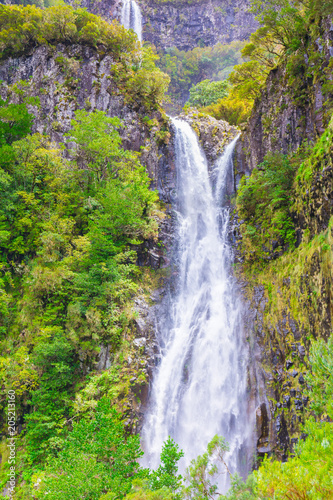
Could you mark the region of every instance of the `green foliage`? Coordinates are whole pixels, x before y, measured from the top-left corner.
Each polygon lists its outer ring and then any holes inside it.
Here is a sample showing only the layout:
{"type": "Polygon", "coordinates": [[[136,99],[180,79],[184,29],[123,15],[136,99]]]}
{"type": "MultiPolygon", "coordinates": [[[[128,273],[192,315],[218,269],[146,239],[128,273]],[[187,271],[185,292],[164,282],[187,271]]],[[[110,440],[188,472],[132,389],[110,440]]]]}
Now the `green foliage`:
{"type": "Polygon", "coordinates": [[[131,247],[133,241],[138,245],[146,238],[156,238],[159,218],[157,193],[150,190],[150,180],[136,153],[125,152],[120,146],[119,127],[120,121],[97,111],[91,114],[78,110],[72,123],[73,128],[69,135],[75,147],[66,153],[72,157],[69,161],[64,158],[62,149],[51,143],[47,137],[35,134],[3,146],[0,160],[2,193],[0,208],[0,232],[2,243],[0,258],[2,272],[1,291],[1,338],[0,378],[5,387],[15,388],[17,396],[17,410],[21,418],[25,416],[28,461],[33,464],[42,463],[47,455],[57,453],[67,433],[66,421],[72,417],[75,386],[85,370],[94,368],[101,344],[108,344],[115,353],[123,339],[123,332],[129,329],[133,315],[128,304],[138,288],[139,269],[136,264],[137,254],[131,247]]]}
{"type": "MultiPolygon", "coordinates": [[[[156,67],[155,62],[158,58],[149,47],[142,48],[138,41],[135,33],[131,30],[127,30],[115,21],[110,24],[101,18],[89,13],[83,9],[75,9],[68,5],[64,4],[47,8],[42,10],[32,5],[24,7],[15,5],[5,6],[0,4],[0,54],[2,58],[19,55],[32,48],[43,44],[56,45],[60,43],[73,44],[77,43],[90,46],[103,53],[108,52],[112,54],[113,63],[112,68],[114,78],[118,86],[123,92],[126,100],[139,107],[144,106],[148,111],[159,109],[169,83],[169,77],[163,73],[156,67]]],[[[56,59],[67,76],[75,74],[75,64],[59,55],[56,59]]]]}
{"type": "MultiPolygon", "coordinates": [[[[228,78],[227,82],[229,87],[229,91],[227,96],[219,100],[214,104],[202,109],[202,111],[212,115],[217,119],[223,119],[234,125],[239,125],[245,122],[250,115],[254,101],[260,94],[262,86],[265,82],[267,76],[267,72],[264,65],[254,60],[250,60],[234,67],[228,78]]],[[[242,52],[243,55],[245,49],[242,52]]]]}
{"type": "Polygon", "coordinates": [[[331,421],[323,421],[323,414],[332,418],[332,393],[333,341],[331,336],[326,344],[323,340],[313,342],[310,352],[311,372],[306,378],[311,388],[307,391],[310,398],[310,404],[317,414],[321,416],[321,421],[316,421],[310,416],[306,422],[303,430],[307,437],[299,442],[295,450],[295,456],[284,463],[276,460],[266,458],[260,466],[258,471],[252,472],[245,483],[237,476],[233,476],[231,487],[227,495],[219,497],[223,500],[267,500],[273,498],[277,500],[283,500],[287,498],[293,500],[304,499],[319,500],[331,498],[333,485],[332,481],[333,465],[333,434],[331,421]]]}
{"type": "MultiPolygon", "coordinates": [[[[126,496],[126,500],[175,500],[175,496],[172,491],[164,487],[161,489],[152,491],[147,484],[147,481],[134,480],[132,485],[132,489],[130,493],[126,496]]],[[[112,500],[111,495],[107,495],[99,500],[112,500]]]]}
{"type": "Polygon", "coordinates": [[[226,96],[228,92],[228,83],[224,80],[215,82],[207,79],[202,81],[196,85],[190,88],[190,97],[186,105],[198,107],[208,106],[216,102],[226,96]]]}
{"type": "Polygon", "coordinates": [[[191,461],[191,463],[186,472],[186,477],[187,485],[184,487],[183,492],[184,499],[204,500],[214,498],[217,493],[217,485],[212,482],[213,477],[219,472],[218,463],[222,464],[225,469],[223,472],[229,472],[227,465],[224,458],[225,453],[230,450],[223,437],[215,435],[207,446],[207,452],[191,461]]]}
{"type": "Polygon", "coordinates": [[[257,34],[251,35],[251,43],[245,45],[241,51],[243,62],[235,65],[229,73],[228,78],[225,83],[228,92],[218,98],[206,103],[200,104],[206,106],[202,111],[211,115],[218,119],[223,119],[234,125],[238,125],[246,121],[250,114],[254,101],[260,94],[261,89],[266,80],[269,69],[272,67],[272,60],[269,54],[266,58],[266,47],[259,43],[258,29],[257,34]]]}
{"type": "Polygon", "coordinates": [[[256,61],[249,61],[235,67],[233,72],[229,76],[229,80],[232,86],[232,91],[233,95],[246,100],[253,100],[259,96],[260,90],[262,85],[266,79],[267,73],[261,64],[256,61]]]}
{"type": "Polygon", "coordinates": [[[28,111],[26,103],[18,104],[10,103],[0,98],[0,147],[22,138],[30,132],[32,124],[32,116],[28,111]]]}
{"type": "Polygon", "coordinates": [[[132,102],[132,105],[139,107],[143,103],[147,111],[152,111],[158,108],[164,97],[170,81],[169,77],[158,69],[154,63],[160,58],[153,52],[152,47],[143,47],[140,58],[133,64],[129,65],[122,62],[114,65],[113,70],[115,80],[120,89],[122,89],[127,102],[132,102]]]}
{"type": "Polygon", "coordinates": [[[57,5],[60,5],[58,4],[62,2],[58,0],[18,0],[14,3],[16,4],[24,6],[31,5],[35,5],[40,8],[45,8],[57,5]]]}
{"type": "MultiPolygon", "coordinates": [[[[134,32],[125,28],[115,21],[110,24],[101,18],[89,13],[84,9],[77,9],[65,4],[61,4],[41,10],[32,4],[25,7],[14,5],[5,6],[0,4],[0,58],[21,55],[26,51],[43,44],[55,45],[59,43],[88,45],[104,55],[106,51],[112,54],[113,63],[112,68],[114,78],[118,86],[124,93],[126,100],[139,107],[144,106],[148,110],[154,110],[159,108],[169,84],[169,77],[160,71],[155,64],[158,57],[150,47],[141,47],[134,32]]],[[[75,75],[75,62],[58,55],[56,60],[68,77],[75,75]]]]}
{"type": "MultiPolygon", "coordinates": [[[[333,454],[333,434],[331,421],[315,421],[311,416],[306,422],[304,428],[307,437],[304,441],[300,441],[296,449],[296,456],[285,463],[275,461],[265,460],[259,471],[255,473],[258,493],[277,500],[287,498],[293,499],[306,498],[317,500],[324,498],[330,498],[332,492],[333,454]]],[[[332,418],[332,394],[333,390],[332,379],[333,355],[333,341],[331,336],[326,344],[322,339],[313,343],[310,350],[311,374],[307,377],[310,387],[308,392],[312,407],[319,415],[325,414],[332,418]]]]}
{"type": "Polygon", "coordinates": [[[298,105],[302,105],[311,99],[311,84],[307,83],[314,78],[321,80],[327,86],[322,66],[317,62],[318,56],[312,54],[309,48],[309,40],[319,38],[322,34],[316,27],[321,16],[326,16],[333,13],[333,3],[329,0],[323,2],[313,1],[307,2],[283,0],[271,0],[263,2],[262,0],[252,0],[252,11],[261,25],[259,29],[250,36],[250,40],[243,48],[241,52],[243,62],[234,66],[228,78],[230,85],[229,96],[202,110],[218,119],[224,119],[233,124],[240,124],[248,118],[255,99],[259,96],[270,70],[285,60],[289,84],[292,89],[293,99],[298,105]],[[307,58],[311,61],[308,68],[306,62],[307,58]]]}
{"type": "Polygon", "coordinates": [[[289,0],[269,0],[267,3],[260,0],[252,0],[253,12],[257,14],[257,20],[266,28],[262,32],[261,39],[269,39],[269,43],[270,47],[274,47],[273,52],[280,53],[284,53],[289,50],[294,51],[298,49],[305,38],[306,32],[306,26],[304,13],[308,10],[304,8],[303,2],[289,2],[289,0]]]}
{"type": "Polygon", "coordinates": [[[197,47],[189,51],[182,51],[176,48],[167,48],[163,54],[160,54],[160,60],[158,64],[162,71],[168,74],[171,80],[169,90],[169,94],[174,102],[185,102],[188,98],[190,88],[203,80],[207,79],[216,81],[225,80],[235,65],[242,62],[241,51],[245,43],[237,41],[228,44],[217,44],[212,47],[197,47]]]}
{"type": "Polygon", "coordinates": [[[178,474],[178,462],[184,455],[183,451],[179,451],[178,445],[169,437],[163,446],[161,454],[161,463],[157,470],[152,472],[149,478],[149,486],[153,491],[162,489],[164,487],[168,488],[172,491],[175,492],[180,489],[182,482],[182,476],[178,474]]]}
{"type": "Polygon", "coordinates": [[[113,53],[116,59],[120,59],[123,54],[138,51],[138,42],[134,32],[127,30],[116,22],[109,24],[101,18],[89,13],[83,9],[76,9],[66,4],[47,8],[42,10],[31,4],[25,7],[14,5],[0,5],[0,49],[2,57],[19,54],[36,46],[47,43],[54,44],[61,42],[80,43],[95,47],[99,44],[103,44],[107,50],[113,53]]]}
{"type": "Polygon", "coordinates": [[[243,177],[237,196],[236,204],[241,222],[240,228],[243,239],[243,247],[246,260],[251,261],[263,259],[271,259],[274,252],[279,252],[284,245],[294,246],[295,232],[291,214],[291,196],[295,169],[294,165],[287,156],[279,154],[268,154],[262,163],[254,170],[249,178],[243,177]]]}
{"type": "Polygon", "coordinates": [[[39,462],[47,457],[49,453],[56,453],[62,443],[66,433],[64,423],[69,416],[72,404],[70,398],[71,388],[78,373],[78,367],[74,349],[60,328],[46,328],[43,332],[30,355],[31,361],[40,377],[38,387],[33,393],[30,403],[34,411],[26,416],[27,430],[26,440],[28,453],[31,463],[39,462]]]}
{"type": "MultiPolygon", "coordinates": [[[[229,489],[226,495],[221,495],[218,500],[259,500],[259,496],[255,493],[256,485],[256,480],[253,474],[250,474],[245,483],[237,474],[231,476],[231,484],[229,489]]],[[[260,500],[264,500],[264,498],[260,496],[260,500]]]]}
{"type": "Polygon", "coordinates": [[[117,130],[121,124],[119,118],[115,117],[112,118],[106,117],[104,112],[96,110],[90,114],[84,110],[77,110],[75,114],[75,118],[72,122],[72,130],[66,134],[76,145],[75,149],[71,151],[79,167],[85,170],[88,175],[87,184],[88,190],[93,178],[97,183],[97,185],[108,177],[116,175],[116,167],[121,157],[131,157],[120,148],[121,139],[117,130]]]}
{"type": "Polygon", "coordinates": [[[332,491],[333,453],[333,447],[332,424],[327,422],[319,423],[308,421],[305,426],[305,430],[309,435],[306,440],[298,445],[296,452],[296,457],[291,459],[285,463],[274,461],[265,460],[263,464],[256,475],[257,479],[257,490],[259,494],[267,498],[273,498],[280,500],[287,498],[294,500],[301,498],[316,500],[320,500],[324,498],[330,498],[332,491]]]}
{"type": "Polygon", "coordinates": [[[112,491],[111,498],[123,498],[130,491],[133,479],[144,476],[147,472],[139,467],[138,460],[142,454],[140,447],[139,436],[130,436],[126,437],[123,423],[107,399],[102,399],[97,406],[92,418],[81,420],[77,423],[73,422],[73,428],[66,442],[56,458],[50,460],[45,472],[41,477],[41,483],[34,495],[38,498],[48,498],[52,500],[75,500],[80,497],[99,500],[102,495],[112,491]]]}
{"type": "Polygon", "coordinates": [[[311,372],[307,376],[307,382],[310,387],[309,394],[311,398],[311,408],[315,411],[318,416],[322,415],[327,416],[333,421],[333,336],[330,336],[327,343],[321,339],[312,344],[309,357],[311,365],[311,372]]]}
{"type": "Polygon", "coordinates": [[[214,117],[219,120],[226,120],[229,124],[237,126],[243,124],[247,120],[250,115],[254,101],[242,98],[241,99],[233,95],[232,90],[228,97],[225,98],[212,105],[201,109],[202,112],[210,115],[214,117]]]}

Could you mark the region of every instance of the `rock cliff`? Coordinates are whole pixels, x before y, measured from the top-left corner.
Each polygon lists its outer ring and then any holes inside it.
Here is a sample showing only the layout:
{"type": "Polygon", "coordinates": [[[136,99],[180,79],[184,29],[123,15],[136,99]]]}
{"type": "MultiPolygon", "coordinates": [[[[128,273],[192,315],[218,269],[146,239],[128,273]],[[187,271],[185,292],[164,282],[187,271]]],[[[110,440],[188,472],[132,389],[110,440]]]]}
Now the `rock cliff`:
{"type": "MultiPolygon", "coordinates": [[[[249,10],[250,4],[248,0],[237,0],[232,2],[228,0],[197,0],[191,2],[177,1],[141,0],[137,2],[140,6],[143,18],[143,39],[152,43],[157,47],[164,50],[170,47],[176,47],[181,50],[189,50],[199,46],[210,46],[219,42],[226,43],[236,40],[246,40],[257,27],[257,24],[249,10]]],[[[120,0],[83,0],[82,5],[92,12],[100,15],[108,20],[116,19],[120,20],[122,4],[120,0]]]]}
{"type": "Polygon", "coordinates": [[[330,83],[332,79],[330,60],[333,53],[333,24],[327,20],[323,24],[321,37],[312,41],[307,51],[294,55],[292,61],[285,62],[270,72],[265,86],[256,102],[251,116],[242,137],[244,153],[246,157],[245,162],[251,171],[260,162],[268,152],[282,152],[286,154],[297,149],[306,140],[313,140],[322,134],[329,121],[330,113],[330,103],[333,96],[330,83]]]}
{"type": "MultiPolygon", "coordinates": [[[[247,176],[264,158],[268,152],[290,153],[296,151],[300,145],[310,143],[315,152],[304,163],[303,172],[296,177],[293,189],[293,214],[297,235],[296,248],[279,255],[271,255],[271,261],[261,270],[244,273],[240,271],[239,277],[244,283],[244,295],[250,305],[247,319],[253,354],[258,363],[259,369],[257,373],[263,390],[258,392],[259,398],[256,412],[257,422],[257,447],[259,455],[275,453],[283,461],[293,454],[295,444],[304,437],[301,428],[308,405],[305,376],[311,368],[307,356],[312,338],[328,337],[332,329],[333,302],[332,297],[332,194],[333,190],[332,175],[331,126],[328,126],[332,107],[332,73],[330,61],[333,51],[333,26],[327,19],[321,27],[321,36],[311,41],[306,53],[299,51],[270,73],[260,96],[255,103],[253,111],[237,148],[236,168],[247,176]]],[[[236,241],[238,237],[236,217],[235,229],[236,241]]]]}
{"type": "Polygon", "coordinates": [[[181,50],[190,50],[197,46],[209,46],[219,43],[229,43],[235,40],[246,40],[258,25],[249,11],[249,2],[241,0],[230,2],[230,0],[214,0],[204,1],[200,0],[192,2],[160,2],[156,1],[140,2],[145,21],[144,30],[144,39],[161,48],[176,47],[181,50]]]}

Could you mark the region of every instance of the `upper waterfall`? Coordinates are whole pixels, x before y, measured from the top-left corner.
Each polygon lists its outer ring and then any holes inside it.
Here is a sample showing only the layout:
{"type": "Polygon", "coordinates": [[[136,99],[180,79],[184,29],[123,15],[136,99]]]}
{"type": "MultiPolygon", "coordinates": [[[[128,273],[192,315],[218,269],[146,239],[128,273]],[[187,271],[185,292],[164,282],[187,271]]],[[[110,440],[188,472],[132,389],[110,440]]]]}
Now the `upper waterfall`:
{"type": "MultiPolygon", "coordinates": [[[[170,435],[185,452],[184,465],[188,465],[191,459],[204,452],[209,441],[217,434],[224,436],[231,448],[227,459],[231,472],[242,471],[241,456],[245,451],[248,434],[248,423],[246,389],[246,376],[247,356],[242,340],[242,327],[240,304],[230,270],[231,252],[228,240],[229,209],[222,206],[226,175],[232,164],[232,155],[237,138],[226,149],[216,166],[214,188],[209,177],[206,159],[200,147],[195,133],[187,123],[178,119],[172,119],[175,130],[178,205],[177,210],[178,229],[177,240],[177,265],[179,272],[177,290],[171,297],[159,326],[160,363],[154,376],[149,407],[143,429],[143,443],[148,464],[153,467],[157,467],[163,442],[170,435]]],[[[221,490],[227,488],[227,478],[219,485],[221,490]]]]}
{"type": "Polygon", "coordinates": [[[137,35],[140,42],[142,42],[142,17],[139,5],[137,3],[135,0],[124,0],[121,15],[121,24],[127,29],[132,29],[137,35]]]}

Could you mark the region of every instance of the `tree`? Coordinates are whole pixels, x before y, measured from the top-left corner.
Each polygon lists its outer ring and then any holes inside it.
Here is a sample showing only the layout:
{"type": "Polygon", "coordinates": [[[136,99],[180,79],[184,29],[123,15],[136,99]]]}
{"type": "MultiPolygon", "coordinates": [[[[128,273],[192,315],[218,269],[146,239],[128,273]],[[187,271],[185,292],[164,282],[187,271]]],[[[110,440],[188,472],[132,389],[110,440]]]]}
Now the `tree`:
{"type": "Polygon", "coordinates": [[[310,350],[311,373],[307,374],[307,381],[310,387],[309,391],[309,395],[311,399],[311,406],[317,415],[327,414],[333,421],[333,336],[331,335],[326,343],[323,339],[313,343],[310,350]]]}
{"type": "Polygon", "coordinates": [[[45,472],[41,477],[41,485],[34,493],[37,498],[53,500],[75,500],[79,498],[93,500],[99,500],[102,495],[112,491],[111,499],[121,499],[130,491],[133,480],[147,475],[147,471],[139,466],[138,460],[143,453],[140,448],[140,441],[139,436],[126,436],[124,425],[121,418],[111,406],[111,402],[104,398],[98,404],[93,416],[73,423],[73,429],[58,456],[50,460],[45,472]]]}
{"type": "Polygon", "coordinates": [[[260,94],[261,86],[265,81],[268,73],[265,67],[256,61],[249,61],[235,67],[229,76],[229,80],[232,86],[232,94],[242,99],[253,100],[260,94]]]}
{"type": "Polygon", "coordinates": [[[301,43],[305,39],[306,29],[306,19],[304,15],[304,11],[300,4],[294,3],[287,0],[269,0],[264,2],[261,0],[253,0],[252,5],[252,10],[257,16],[256,18],[265,29],[258,32],[257,40],[260,40],[260,38],[269,39],[271,48],[275,45],[276,49],[275,52],[280,52],[285,53],[289,50],[293,51],[300,47],[301,43]]]}
{"type": "Polygon", "coordinates": [[[6,144],[9,144],[26,136],[30,132],[33,120],[33,116],[28,111],[26,103],[17,104],[11,103],[0,98],[0,147],[6,144]]]}
{"type": "Polygon", "coordinates": [[[84,110],[76,110],[75,117],[71,122],[73,129],[65,135],[70,138],[76,144],[76,148],[71,150],[80,169],[87,170],[89,178],[98,183],[106,179],[108,175],[115,175],[117,168],[117,163],[121,157],[131,156],[120,147],[121,140],[118,129],[122,123],[118,117],[109,118],[103,111],[96,110],[90,113],[84,110]]]}
{"type": "Polygon", "coordinates": [[[217,463],[222,464],[226,472],[230,473],[227,465],[225,461],[225,454],[229,449],[228,445],[223,437],[215,435],[211,441],[207,444],[207,452],[193,460],[187,470],[185,479],[188,484],[183,490],[184,498],[190,500],[203,500],[214,499],[218,493],[218,489],[217,485],[213,483],[211,478],[218,475],[219,471],[217,463]]]}
{"type": "Polygon", "coordinates": [[[190,92],[190,97],[187,103],[190,106],[207,106],[211,104],[215,103],[222,98],[227,96],[228,92],[228,84],[226,80],[218,81],[211,81],[207,79],[202,81],[196,85],[191,87],[190,92]]]}
{"type": "Polygon", "coordinates": [[[183,451],[179,449],[178,445],[169,437],[163,446],[161,454],[161,463],[157,470],[152,472],[149,478],[149,485],[152,490],[157,490],[166,487],[171,489],[171,491],[176,492],[182,486],[182,476],[176,472],[178,472],[178,462],[184,455],[183,451]]]}
{"type": "Polygon", "coordinates": [[[251,473],[245,483],[237,474],[231,475],[231,484],[229,489],[226,495],[221,495],[217,500],[264,500],[263,498],[259,498],[256,492],[256,477],[251,473]]]}

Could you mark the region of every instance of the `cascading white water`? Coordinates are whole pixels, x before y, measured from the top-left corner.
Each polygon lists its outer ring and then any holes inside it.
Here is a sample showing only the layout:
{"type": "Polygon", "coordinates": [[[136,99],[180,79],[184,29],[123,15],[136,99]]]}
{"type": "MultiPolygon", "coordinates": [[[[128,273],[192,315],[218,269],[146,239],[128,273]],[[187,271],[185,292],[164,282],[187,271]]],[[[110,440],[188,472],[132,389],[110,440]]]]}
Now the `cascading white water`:
{"type": "MultiPolygon", "coordinates": [[[[142,436],[146,463],[154,468],[158,465],[162,445],[169,435],[178,443],[185,453],[183,468],[195,457],[205,451],[207,444],[215,434],[223,435],[229,443],[228,465],[231,471],[245,472],[239,461],[247,455],[245,450],[248,433],[246,394],[246,356],[242,341],[242,327],[239,302],[230,270],[231,252],[228,240],[229,209],[222,206],[226,177],[231,165],[236,138],[226,149],[213,172],[215,189],[211,184],[205,157],[199,146],[196,135],[187,123],[178,119],[173,119],[176,135],[176,155],[178,194],[178,236],[177,265],[179,272],[177,291],[171,299],[165,319],[160,325],[159,339],[161,360],[154,376],[149,407],[145,420],[142,436]]],[[[219,485],[222,492],[226,489],[228,480],[224,479],[219,485]]]]}
{"type": "Polygon", "coordinates": [[[121,24],[127,29],[132,29],[137,35],[140,42],[142,42],[142,17],[139,5],[137,4],[135,0],[124,0],[123,3],[121,17],[121,24]]]}

